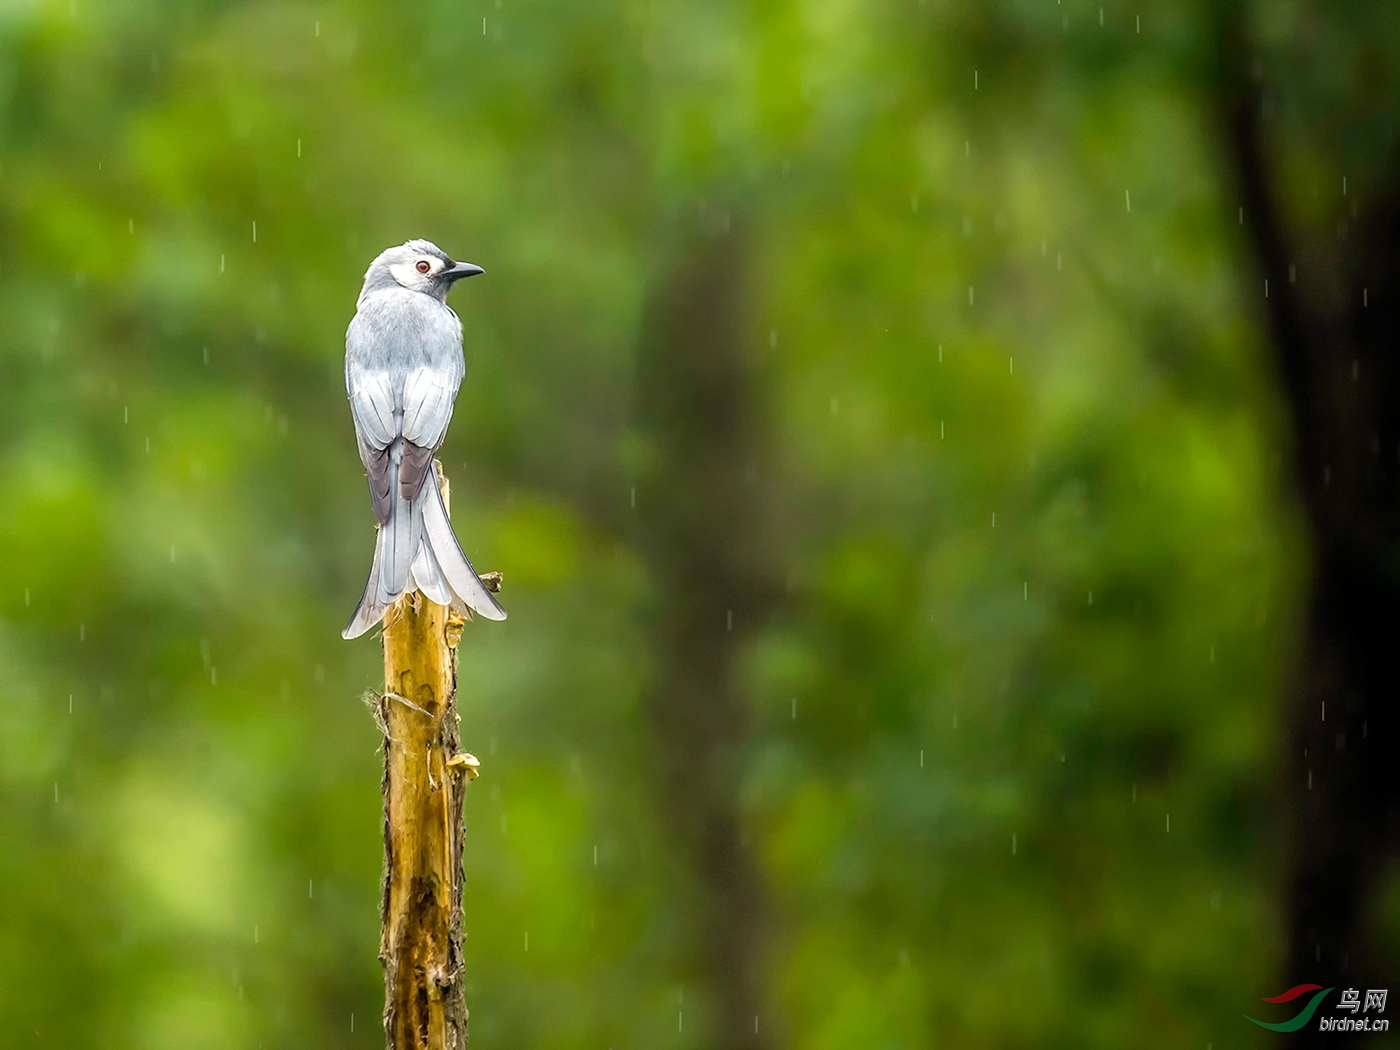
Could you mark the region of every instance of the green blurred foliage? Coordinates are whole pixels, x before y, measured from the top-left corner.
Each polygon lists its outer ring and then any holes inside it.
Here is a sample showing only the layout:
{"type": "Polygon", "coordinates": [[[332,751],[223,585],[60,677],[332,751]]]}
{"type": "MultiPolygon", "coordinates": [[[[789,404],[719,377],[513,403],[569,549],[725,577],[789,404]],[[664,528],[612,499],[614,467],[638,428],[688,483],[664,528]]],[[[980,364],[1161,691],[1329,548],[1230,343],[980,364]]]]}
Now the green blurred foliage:
{"type": "MultiPolygon", "coordinates": [[[[461,650],[463,741],[484,765],[467,798],[467,984],[473,1036],[483,1047],[705,1047],[708,1003],[678,936],[690,880],[662,818],[641,698],[655,671],[644,616],[653,586],[628,524],[655,454],[632,430],[636,336],[674,216],[740,204],[750,225],[751,353],[762,367],[787,598],[743,660],[754,730],[742,760],[743,821],[768,897],[767,1020],[783,1045],[808,1047],[1241,1045],[1255,1037],[1239,1016],[1276,983],[1282,924],[1274,793],[1281,693],[1294,667],[1306,560],[1286,469],[1287,439],[1209,111],[1212,19],[1190,4],[864,3],[253,2],[21,0],[0,6],[0,492],[0,1029],[18,1045],[71,1048],[378,1046],[379,739],[359,696],[380,681],[379,648],[338,638],[369,565],[373,526],[341,382],[342,337],[365,265],[381,247],[422,235],[488,271],[452,296],[467,333],[468,373],[445,450],[457,529],[477,566],[505,571],[508,623],[470,625],[461,650]]],[[[1337,83],[1393,93],[1392,14],[1325,25],[1327,75],[1291,85],[1305,125],[1337,83]]],[[[1388,102],[1355,142],[1295,151],[1282,184],[1302,207],[1339,150],[1369,148],[1392,125],[1388,102]]],[[[1316,4],[1264,4],[1263,43],[1287,50],[1316,4]]]]}

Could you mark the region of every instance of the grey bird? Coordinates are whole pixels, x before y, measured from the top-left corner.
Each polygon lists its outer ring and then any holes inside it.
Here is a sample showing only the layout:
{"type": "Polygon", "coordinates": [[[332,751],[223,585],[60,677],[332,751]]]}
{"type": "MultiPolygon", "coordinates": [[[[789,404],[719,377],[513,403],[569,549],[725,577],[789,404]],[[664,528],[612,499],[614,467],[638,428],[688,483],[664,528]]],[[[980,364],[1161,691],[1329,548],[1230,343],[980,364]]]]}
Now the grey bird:
{"type": "Polygon", "coordinates": [[[507,614],[477,575],[453,533],[433,466],[434,455],[444,441],[464,370],[461,321],[444,300],[455,281],[484,272],[478,265],[455,262],[433,243],[419,239],[386,249],[369,265],[346,338],[346,385],[361,458],[365,466],[378,529],[373,562],[362,600],[342,634],[347,639],[358,637],[377,624],[397,598],[416,589],[436,603],[501,621],[507,614]]]}

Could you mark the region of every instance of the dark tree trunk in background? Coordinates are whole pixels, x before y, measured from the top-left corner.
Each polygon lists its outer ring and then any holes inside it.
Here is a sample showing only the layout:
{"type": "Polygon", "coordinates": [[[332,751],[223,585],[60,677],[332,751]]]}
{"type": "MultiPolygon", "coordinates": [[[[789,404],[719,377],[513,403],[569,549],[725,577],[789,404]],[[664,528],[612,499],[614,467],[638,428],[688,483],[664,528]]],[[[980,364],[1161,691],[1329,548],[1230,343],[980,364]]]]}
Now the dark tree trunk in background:
{"type": "MultiPolygon", "coordinates": [[[[1343,201],[1343,216],[1335,230],[1305,238],[1292,232],[1273,191],[1262,91],[1242,14],[1236,9],[1222,26],[1224,142],[1259,271],[1260,307],[1267,319],[1294,432],[1293,462],[1311,539],[1313,577],[1301,677],[1286,710],[1290,723],[1286,782],[1290,926],[1286,981],[1385,987],[1392,977],[1376,944],[1378,878],[1397,843],[1399,777],[1395,710],[1400,698],[1400,407],[1400,167],[1392,145],[1388,180],[1370,180],[1378,195],[1343,201]]],[[[1325,1038],[1315,1032],[1298,1034],[1300,1042],[1325,1038]]]]}
{"type": "Polygon", "coordinates": [[[762,469],[762,412],[745,303],[745,254],[742,230],[723,212],[704,209],[679,222],[657,285],[651,290],[639,349],[636,417],[654,463],[640,480],[636,497],[639,540],[657,588],[652,624],[657,672],[647,702],[668,821],[693,871],[693,976],[703,983],[713,1014],[713,1046],[726,1049],[764,1047],[770,1042],[761,1007],[762,906],[759,875],[741,830],[738,794],[746,737],[746,705],[738,679],[740,656],[774,604],[776,567],[769,551],[762,469]]]}

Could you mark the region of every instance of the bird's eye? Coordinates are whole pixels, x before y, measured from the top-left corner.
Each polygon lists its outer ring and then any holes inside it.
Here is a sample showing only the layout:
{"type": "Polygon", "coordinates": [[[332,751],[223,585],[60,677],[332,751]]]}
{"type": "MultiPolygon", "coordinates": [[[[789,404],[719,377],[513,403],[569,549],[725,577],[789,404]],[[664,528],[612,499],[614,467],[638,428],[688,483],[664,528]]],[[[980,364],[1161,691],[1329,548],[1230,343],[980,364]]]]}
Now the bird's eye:
{"type": "Polygon", "coordinates": [[[417,261],[416,268],[420,274],[427,274],[430,269],[430,263],[426,260],[417,261]]]}

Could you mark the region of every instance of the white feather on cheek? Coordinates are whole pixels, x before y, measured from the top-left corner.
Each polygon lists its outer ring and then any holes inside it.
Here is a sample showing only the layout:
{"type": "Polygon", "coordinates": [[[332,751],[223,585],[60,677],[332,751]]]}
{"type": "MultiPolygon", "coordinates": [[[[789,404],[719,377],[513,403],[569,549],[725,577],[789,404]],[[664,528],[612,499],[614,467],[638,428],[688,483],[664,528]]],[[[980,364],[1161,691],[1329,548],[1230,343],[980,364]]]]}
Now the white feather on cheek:
{"type": "Polygon", "coordinates": [[[413,263],[409,262],[395,263],[389,267],[390,271],[397,283],[404,287],[417,290],[426,286],[429,275],[422,275],[417,272],[413,263]]]}

